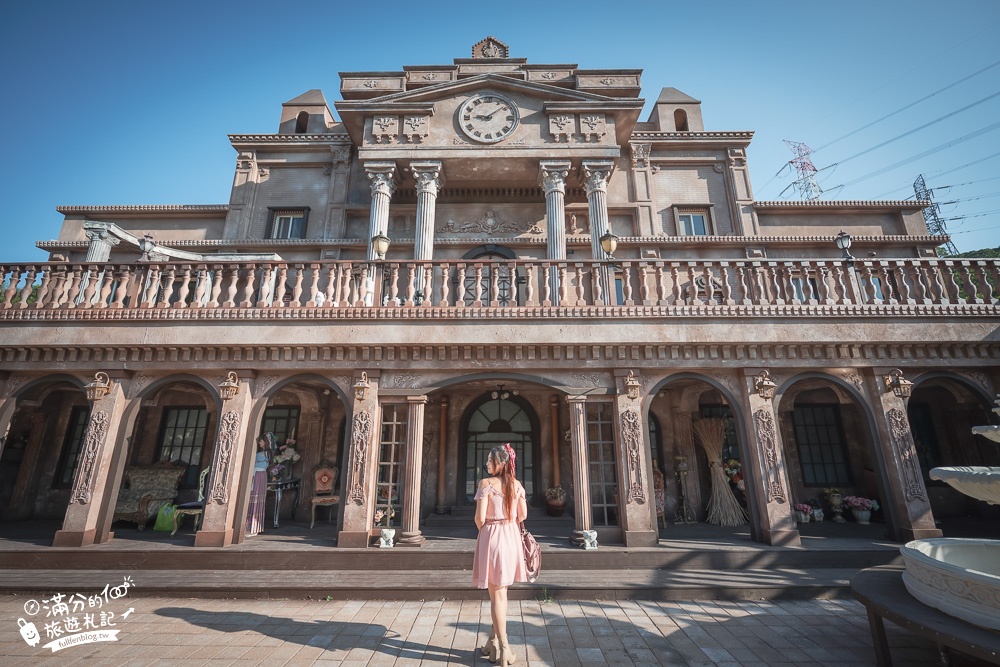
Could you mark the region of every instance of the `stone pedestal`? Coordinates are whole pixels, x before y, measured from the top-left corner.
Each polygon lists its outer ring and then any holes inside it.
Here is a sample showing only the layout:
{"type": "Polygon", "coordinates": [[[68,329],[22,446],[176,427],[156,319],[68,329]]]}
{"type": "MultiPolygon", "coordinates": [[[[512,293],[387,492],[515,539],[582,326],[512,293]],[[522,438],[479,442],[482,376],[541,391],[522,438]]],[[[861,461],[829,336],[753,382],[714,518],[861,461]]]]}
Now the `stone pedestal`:
{"type": "MultiPolygon", "coordinates": [[[[369,546],[370,532],[374,519],[374,494],[378,461],[378,448],[380,425],[380,413],[378,395],[379,371],[368,371],[369,387],[363,399],[353,396],[350,433],[349,453],[344,473],[345,482],[342,496],[343,516],[342,530],[338,533],[338,547],[363,548],[369,546]]],[[[355,380],[361,375],[361,369],[357,369],[355,380]]]]}
{"type": "Polygon", "coordinates": [[[754,540],[765,544],[785,546],[799,546],[801,541],[792,512],[792,504],[785,461],[783,445],[781,441],[772,399],[760,397],[756,385],[756,376],[762,369],[745,368],[739,371],[742,380],[740,398],[751,438],[743,462],[746,490],[751,513],[751,532],[754,540]]]}
{"type": "Polygon", "coordinates": [[[53,546],[85,546],[110,540],[110,533],[104,528],[110,525],[116,499],[117,481],[110,473],[113,468],[112,463],[116,458],[116,448],[125,446],[124,438],[119,438],[120,424],[127,402],[121,382],[113,380],[108,395],[92,404],[90,419],[84,437],[62,529],[55,533],[53,546]]]}
{"type": "Polygon", "coordinates": [[[248,380],[240,377],[238,395],[227,401],[223,401],[209,478],[207,482],[202,520],[194,542],[196,547],[221,547],[234,543],[234,527],[245,521],[246,507],[239,507],[238,499],[241,483],[248,489],[253,475],[253,458],[256,450],[255,441],[248,442],[249,415],[252,404],[252,397],[248,380]]]}

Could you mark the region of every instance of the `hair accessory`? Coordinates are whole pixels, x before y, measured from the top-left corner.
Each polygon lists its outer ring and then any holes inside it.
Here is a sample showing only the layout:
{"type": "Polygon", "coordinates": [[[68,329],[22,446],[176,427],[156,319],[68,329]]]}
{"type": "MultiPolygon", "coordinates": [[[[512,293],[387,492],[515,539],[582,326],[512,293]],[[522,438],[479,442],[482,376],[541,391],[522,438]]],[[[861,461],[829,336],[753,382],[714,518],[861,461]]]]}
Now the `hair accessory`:
{"type": "Polygon", "coordinates": [[[509,460],[510,472],[513,477],[515,474],[515,470],[516,454],[515,452],[509,443],[504,443],[503,447],[504,446],[509,455],[509,460]]]}

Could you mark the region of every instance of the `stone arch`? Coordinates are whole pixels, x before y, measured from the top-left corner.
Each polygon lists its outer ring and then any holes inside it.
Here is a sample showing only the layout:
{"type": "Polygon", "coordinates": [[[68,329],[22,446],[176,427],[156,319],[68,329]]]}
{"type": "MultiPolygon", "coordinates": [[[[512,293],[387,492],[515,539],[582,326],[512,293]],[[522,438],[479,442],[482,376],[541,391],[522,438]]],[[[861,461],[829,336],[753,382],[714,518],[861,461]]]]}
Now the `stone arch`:
{"type": "MultiPolygon", "coordinates": [[[[755,435],[744,409],[742,402],[733,389],[729,387],[715,377],[695,372],[679,372],[664,377],[656,382],[642,404],[644,419],[648,421],[654,402],[659,396],[660,392],[674,383],[686,380],[703,383],[720,394],[727,403],[734,421],[736,439],[741,461],[750,461],[749,448],[755,443],[755,435]]],[[[759,525],[761,510],[757,506],[752,494],[747,493],[747,507],[750,516],[751,526],[759,525]]],[[[743,473],[747,485],[762,483],[752,465],[743,465],[743,473]]],[[[671,475],[665,475],[667,483],[666,490],[667,498],[676,497],[676,487],[671,475]]],[[[652,452],[647,429],[643,429],[647,452],[652,452]]],[[[686,405],[693,412],[698,404],[691,402],[686,405]]],[[[692,439],[695,456],[701,451],[692,439]]],[[[652,462],[646,474],[652,480],[652,462]]],[[[667,426],[661,422],[662,431],[667,432],[667,426]]],[[[689,478],[689,488],[697,479],[689,478]]],[[[681,400],[694,401],[693,396],[681,400]]],[[[700,501],[696,496],[694,503],[700,501]]]]}
{"type": "Polygon", "coordinates": [[[29,391],[40,385],[64,382],[77,387],[82,390],[89,380],[81,379],[77,376],[65,373],[56,373],[32,378],[16,389],[0,406],[0,454],[2,454],[3,447],[2,443],[5,438],[9,428],[11,420],[14,416],[17,408],[17,402],[29,391]]]}
{"type": "Polygon", "coordinates": [[[519,381],[543,386],[566,394],[573,393],[571,388],[550,378],[519,373],[498,371],[500,372],[486,372],[452,376],[421,389],[414,389],[413,395],[425,394],[447,388],[454,385],[478,381],[499,381],[504,380],[519,381]]]}
{"type": "Polygon", "coordinates": [[[996,397],[990,394],[986,388],[981,384],[973,381],[961,374],[944,370],[932,370],[919,373],[912,377],[913,385],[912,390],[917,390],[920,385],[932,380],[939,379],[949,380],[964,387],[980,397],[986,404],[991,404],[995,401],[996,397]]]}

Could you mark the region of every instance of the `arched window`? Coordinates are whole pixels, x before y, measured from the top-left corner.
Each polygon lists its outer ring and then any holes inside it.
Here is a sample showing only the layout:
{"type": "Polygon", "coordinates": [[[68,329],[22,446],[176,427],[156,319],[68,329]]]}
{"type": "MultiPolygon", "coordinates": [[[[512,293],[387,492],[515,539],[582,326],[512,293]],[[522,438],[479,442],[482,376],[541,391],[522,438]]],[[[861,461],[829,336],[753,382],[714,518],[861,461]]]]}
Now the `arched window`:
{"type": "Polygon", "coordinates": [[[537,420],[526,401],[501,388],[482,397],[468,415],[465,430],[466,438],[464,491],[465,501],[471,503],[479,482],[486,473],[484,468],[489,451],[495,446],[509,442],[517,454],[516,467],[516,476],[523,484],[529,504],[534,494],[534,462],[537,426],[537,420]]]}
{"type": "Polygon", "coordinates": [[[675,131],[684,132],[689,131],[687,113],[682,109],[676,109],[674,113],[675,131]]]}
{"type": "MultiPolygon", "coordinates": [[[[506,247],[490,244],[480,246],[465,254],[464,259],[470,259],[479,262],[496,262],[482,267],[480,294],[485,299],[490,293],[493,278],[492,273],[495,266],[497,273],[498,302],[501,307],[520,304],[517,286],[521,281],[520,277],[512,273],[508,265],[501,262],[517,258],[515,253],[506,247]]],[[[475,268],[470,266],[467,270],[464,282],[465,294],[464,298],[466,306],[471,306],[475,299],[475,285],[476,279],[475,268]]]]}
{"type": "Polygon", "coordinates": [[[295,130],[295,134],[302,134],[306,133],[308,125],[309,115],[307,111],[301,111],[297,116],[295,130]]]}

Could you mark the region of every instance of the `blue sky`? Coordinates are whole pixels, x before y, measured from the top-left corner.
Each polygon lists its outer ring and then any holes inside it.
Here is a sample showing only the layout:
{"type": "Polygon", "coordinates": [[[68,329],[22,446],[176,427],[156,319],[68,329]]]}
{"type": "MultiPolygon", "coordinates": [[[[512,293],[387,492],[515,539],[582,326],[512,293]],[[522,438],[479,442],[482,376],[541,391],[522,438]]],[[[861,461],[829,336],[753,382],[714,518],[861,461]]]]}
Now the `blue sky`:
{"type": "Polygon", "coordinates": [[[790,198],[790,173],[774,176],[792,156],[781,140],[793,139],[813,146],[825,199],[890,199],[911,197],[914,177],[924,174],[937,199],[948,222],[959,250],[1000,246],[1000,124],[1000,76],[1000,38],[1000,2],[993,0],[845,2],[575,2],[568,3],[456,2],[306,3],[188,0],[161,3],[129,1],[49,2],[43,0],[0,5],[0,83],[3,87],[0,189],[6,212],[0,262],[44,260],[34,241],[56,238],[61,222],[58,205],[227,203],[235,161],[227,133],[275,133],[282,103],[313,87],[322,89],[331,105],[339,98],[339,71],[398,70],[405,64],[448,64],[488,34],[509,43],[512,55],[536,63],[575,63],[584,68],[643,68],[644,121],[662,86],[675,87],[703,101],[706,130],[755,130],[748,160],[757,199],[790,198]],[[930,94],[929,99],[843,139],[849,134],[930,94]]]}

